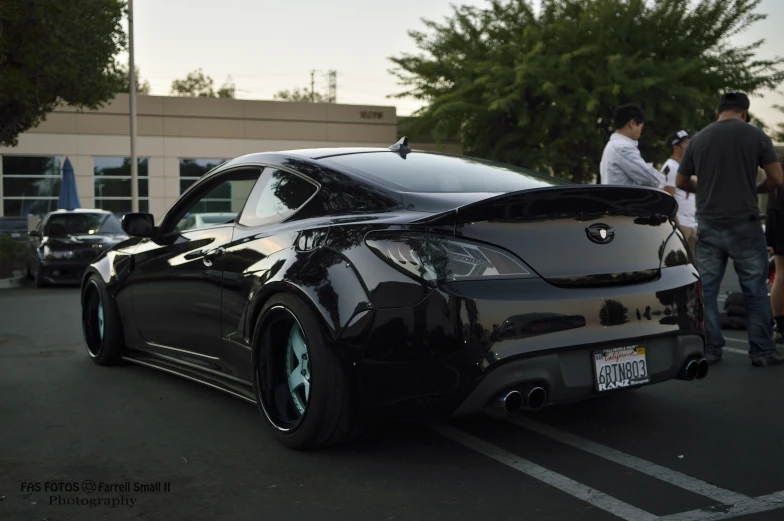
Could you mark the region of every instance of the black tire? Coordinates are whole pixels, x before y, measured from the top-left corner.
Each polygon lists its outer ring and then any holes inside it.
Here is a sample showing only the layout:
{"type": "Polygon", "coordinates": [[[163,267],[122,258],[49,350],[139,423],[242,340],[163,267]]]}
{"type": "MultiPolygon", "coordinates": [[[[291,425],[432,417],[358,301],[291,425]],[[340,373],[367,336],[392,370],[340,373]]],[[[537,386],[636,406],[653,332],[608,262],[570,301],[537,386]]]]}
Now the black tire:
{"type": "Polygon", "coordinates": [[[126,350],[123,337],[121,320],[114,301],[107,292],[105,285],[97,276],[93,275],[87,280],[82,297],[82,328],[87,352],[94,363],[101,366],[116,365],[122,363],[122,357],[126,350]],[[99,306],[102,307],[103,331],[101,335],[99,306]]]}
{"type": "Polygon", "coordinates": [[[34,280],[36,288],[41,288],[48,285],[47,281],[43,278],[43,269],[40,263],[36,263],[36,268],[34,274],[34,280]]]}
{"type": "Polygon", "coordinates": [[[274,295],[267,303],[262,310],[254,332],[254,386],[257,402],[262,416],[279,442],[292,449],[314,449],[354,441],[370,432],[367,424],[358,417],[351,384],[345,367],[330,345],[323,327],[317,317],[301,299],[289,294],[274,295]],[[288,333],[298,323],[303,333],[309,358],[306,369],[309,373],[309,394],[304,414],[297,410],[288,382],[285,361],[287,354],[286,340],[288,333]]]}

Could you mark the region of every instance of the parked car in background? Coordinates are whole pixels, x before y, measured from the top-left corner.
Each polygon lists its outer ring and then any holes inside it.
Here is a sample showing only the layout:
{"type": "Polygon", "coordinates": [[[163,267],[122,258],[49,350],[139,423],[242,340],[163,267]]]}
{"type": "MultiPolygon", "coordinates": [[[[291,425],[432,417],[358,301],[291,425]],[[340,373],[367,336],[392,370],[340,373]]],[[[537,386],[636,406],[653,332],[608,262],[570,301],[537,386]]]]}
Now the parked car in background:
{"type": "Polygon", "coordinates": [[[369,420],[460,416],[482,412],[506,415],[674,379],[693,380],[705,377],[709,367],[704,357],[703,304],[699,275],[691,262],[687,244],[674,223],[677,204],[666,192],[649,188],[574,184],[519,167],[460,156],[412,151],[404,140],[388,148],[320,149],[246,155],[219,166],[192,185],[156,224],[150,213],[125,214],[122,227],[131,237],[89,265],[82,284],[82,324],[88,355],[98,366],[128,361],[194,380],[256,404],[275,437],[290,448],[314,448],[361,437],[369,420]],[[187,216],[219,210],[239,215],[229,222],[199,225],[187,216]]]}
{"type": "Polygon", "coordinates": [[[232,223],[237,216],[237,213],[225,212],[213,212],[209,213],[194,213],[186,216],[182,222],[181,227],[184,229],[202,228],[207,226],[232,223]]]}
{"type": "Polygon", "coordinates": [[[28,242],[27,231],[28,233],[28,218],[20,216],[4,216],[0,218],[0,235],[7,235],[13,239],[18,241],[24,244],[28,242]]]}
{"type": "Polygon", "coordinates": [[[35,280],[36,286],[40,287],[49,284],[79,282],[87,266],[102,254],[128,237],[122,229],[119,219],[113,214],[107,211],[96,209],[77,209],[75,210],[58,210],[46,214],[35,229],[28,233],[30,254],[27,269],[28,277],[35,280]]]}

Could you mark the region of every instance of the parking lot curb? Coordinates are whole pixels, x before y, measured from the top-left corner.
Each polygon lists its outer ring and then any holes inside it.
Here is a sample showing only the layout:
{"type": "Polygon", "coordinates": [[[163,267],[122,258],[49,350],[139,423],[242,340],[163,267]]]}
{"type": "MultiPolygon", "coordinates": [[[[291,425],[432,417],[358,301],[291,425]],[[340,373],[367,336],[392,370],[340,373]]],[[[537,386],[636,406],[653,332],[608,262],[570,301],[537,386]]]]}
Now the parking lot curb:
{"type": "Polygon", "coordinates": [[[24,285],[25,275],[23,271],[14,271],[14,277],[4,279],[0,279],[0,290],[5,289],[11,289],[21,287],[24,285]]]}

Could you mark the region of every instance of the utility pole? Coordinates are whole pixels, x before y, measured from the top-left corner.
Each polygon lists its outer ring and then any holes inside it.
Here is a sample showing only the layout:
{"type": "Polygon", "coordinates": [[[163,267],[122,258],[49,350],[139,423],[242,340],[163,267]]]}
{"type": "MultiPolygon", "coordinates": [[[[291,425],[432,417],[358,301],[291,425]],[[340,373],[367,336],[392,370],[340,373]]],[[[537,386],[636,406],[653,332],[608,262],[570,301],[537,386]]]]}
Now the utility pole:
{"type": "Polygon", "coordinates": [[[337,70],[329,70],[328,75],[328,103],[336,103],[336,99],[337,79],[336,81],[337,74],[337,70]]]}
{"type": "Polygon", "coordinates": [[[136,82],[134,52],[133,6],[133,0],[129,0],[128,22],[129,30],[129,99],[130,121],[130,141],[131,163],[131,192],[132,212],[139,212],[138,187],[138,169],[136,149],[136,82]]]}
{"type": "Polygon", "coordinates": [[[311,103],[315,102],[315,93],[314,89],[315,87],[315,81],[314,79],[316,70],[311,70],[311,103]]]}

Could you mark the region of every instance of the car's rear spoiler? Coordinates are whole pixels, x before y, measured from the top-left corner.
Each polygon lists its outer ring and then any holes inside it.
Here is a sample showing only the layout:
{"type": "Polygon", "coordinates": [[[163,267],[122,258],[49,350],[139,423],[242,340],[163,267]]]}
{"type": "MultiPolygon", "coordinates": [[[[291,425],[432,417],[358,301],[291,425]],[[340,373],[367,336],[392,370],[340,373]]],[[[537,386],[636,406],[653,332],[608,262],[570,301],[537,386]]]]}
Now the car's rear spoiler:
{"type": "Polygon", "coordinates": [[[593,185],[562,185],[558,186],[512,192],[471,203],[417,220],[416,223],[432,225],[455,224],[480,221],[496,221],[517,222],[570,217],[584,218],[597,217],[603,215],[622,215],[673,219],[677,211],[677,201],[665,191],[644,187],[593,185]]]}

